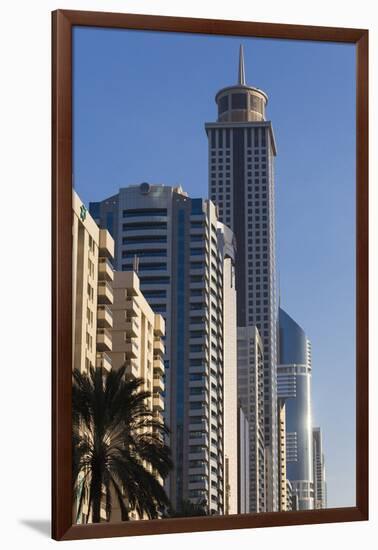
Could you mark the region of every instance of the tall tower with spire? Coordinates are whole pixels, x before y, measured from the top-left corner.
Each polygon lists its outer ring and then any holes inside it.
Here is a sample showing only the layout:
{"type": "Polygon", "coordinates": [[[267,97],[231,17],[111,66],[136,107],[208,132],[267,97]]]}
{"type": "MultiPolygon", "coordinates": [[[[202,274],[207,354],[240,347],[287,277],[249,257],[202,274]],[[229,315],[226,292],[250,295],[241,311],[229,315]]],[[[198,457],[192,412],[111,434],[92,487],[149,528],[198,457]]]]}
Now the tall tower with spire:
{"type": "Polygon", "coordinates": [[[240,387],[248,387],[248,399],[242,402],[250,424],[250,511],[274,511],[278,509],[278,451],[277,400],[277,307],[276,292],[274,162],[276,147],[271,121],[266,120],[265,113],[268,98],[265,92],[246,83],[243,46],[240,46],[237,84],[220,89],[215,97],[218,113],[217,121],[205,124],[208,141],[209,165],[209,197],[216,203],[221,221],[232,229],[235,235],[237,248],[236,263],[237,317],[239,350],[238,363],[243,365],[239,382],[240,387]],[[244,335],[250,333],[255,326],[261,338],[263,353],[263,383],[258,385],[258,362],[252,353],[248,353],[249,369],[245,369],[245,349],[250,345],[243,341],[244,335]],[[262,401],[261,415],[256,411],[262,401]]]}

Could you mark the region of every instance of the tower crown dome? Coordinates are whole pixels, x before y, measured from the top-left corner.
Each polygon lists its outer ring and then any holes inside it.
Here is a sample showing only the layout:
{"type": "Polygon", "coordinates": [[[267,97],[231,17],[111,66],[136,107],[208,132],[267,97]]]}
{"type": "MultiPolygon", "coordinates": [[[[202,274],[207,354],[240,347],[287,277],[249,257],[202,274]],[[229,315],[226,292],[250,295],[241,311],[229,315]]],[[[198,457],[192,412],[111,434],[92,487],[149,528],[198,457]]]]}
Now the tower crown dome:
{"type": "Polygon", "coordinates": [[[241,44],[239,52],[238,79],[236,85],[226,87],[222,89],[217,93],[215,98],[218,108],[218,122],[244,122],[261,121],[265,120],[265,110],[268,100],[267,94],[258,88],[247,85],[246,82],[243,47],[241,44]]]}

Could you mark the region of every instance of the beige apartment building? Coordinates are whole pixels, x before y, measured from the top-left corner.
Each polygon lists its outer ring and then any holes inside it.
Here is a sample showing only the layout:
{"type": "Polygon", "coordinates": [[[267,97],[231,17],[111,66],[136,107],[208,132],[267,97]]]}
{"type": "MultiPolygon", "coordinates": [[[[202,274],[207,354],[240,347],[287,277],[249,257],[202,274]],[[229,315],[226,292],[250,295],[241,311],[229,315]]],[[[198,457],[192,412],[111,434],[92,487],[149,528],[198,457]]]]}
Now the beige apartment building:
{"type": "MultiPolygon", "coordinates": [[[[87,372],[91,366],[102,367],[111,370],[111,359],[109,354],[112,349],[112,313],[109,307],[113,301],[112,283],[113,279],[113,268],[110,260],[114,257],[114,242],[110,234],[107,230],[99,228],[87,210],[77,193],[73,190],[73,340],[73,368],[77,368],[82,372],[87,372]]],[[[88,513],[87,503],[84,502],[80,522],[86,520],[88,513]]],[[[100,511],[102,519],[106,519],[105,509],[100,511]]],[[[76,522],[76,512],[74,503],[73,517],[76,522]]]]}
{"type": "Polygon", "coordinates": [[[110,261],[114,255],[114,242],[109,232],[104,229],[100,229],[88,212],[77,193],[73,190],[73,368],[78,368],[82,372],[86,372],[91,366],[104,367],[110,371],[111,363],[109,353],[112,349],[112,341],[110,329],[112,328],[112,314],[109,308],[113,301],[112,283],[113,279],[113,268],[110,261]]]}
{"type": "MultiPolygon", "coordinates": [[[[111,307],[113,319],[111,360],[113,370],[127,365],[127,374],[136,378],[143,378],[144,382],[142,389],[151,393],[151,398],[147,400],[147,406],[161,422],[163,422],[164,400],[163,394],[164,390],[164,361],[163,363],[165,325],[163,317],[159,314],[155,314],[144,297],[140,289],[139,278],[135,271],[115,271],[113,283],[114,300],[111,307]]],[[[121,521],[120,510],[114,505],[110,521],[121,521]]],[[[136,511],[130,511],[130,519],[140,519],[136,511]]],[[[146,462],[145,467],[151,471],[151,466],[146,462]]],[[[163,483],[161,479],[155,471],[155,476],[163,483]]]]}

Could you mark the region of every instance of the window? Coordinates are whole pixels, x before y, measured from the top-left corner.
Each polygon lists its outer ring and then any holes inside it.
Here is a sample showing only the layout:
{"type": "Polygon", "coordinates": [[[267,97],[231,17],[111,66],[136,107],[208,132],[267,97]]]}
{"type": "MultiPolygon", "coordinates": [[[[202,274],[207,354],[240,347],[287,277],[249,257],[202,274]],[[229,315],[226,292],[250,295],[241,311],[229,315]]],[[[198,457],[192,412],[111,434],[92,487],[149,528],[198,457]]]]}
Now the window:
{"type": "Polygon", "coordinates": [[[236,93],[231,95],[232,105],[232,109],[247,109],[247,95],[242,93],[236,93]]]}
{"type": "Polygon", "coordinates": [[[126,210],[123,210],[123,216],[124,218],[133,217],[141,217],[145,216],[147,217],[166,216],[167,214],[167,210],[165,209],[130,209],[126,210]]]}
{"type": "Polygon", "coordinates": [[[218,110],[219,114],[220,114],[228,110],[228,96],[223,96],[225,97],[221,97],[218,104],[219,112],[218,110]]]}

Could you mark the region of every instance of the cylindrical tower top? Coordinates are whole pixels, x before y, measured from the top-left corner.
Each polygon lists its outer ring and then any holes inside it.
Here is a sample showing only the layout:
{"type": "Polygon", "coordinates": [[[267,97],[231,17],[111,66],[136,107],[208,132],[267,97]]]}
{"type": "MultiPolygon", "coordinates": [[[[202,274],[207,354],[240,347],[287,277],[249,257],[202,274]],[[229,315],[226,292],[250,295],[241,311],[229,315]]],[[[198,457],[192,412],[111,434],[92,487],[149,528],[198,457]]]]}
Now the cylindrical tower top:
{"type": "Polygon", "coordinates": [[[265,108],[268,101],[268,96],[261,90],[257,88],[246,85],[243,48],[241,44],[239,55],[238,80],[237,85],[227,87],[220,90],[216,95],[215,100],[218,106],[218,122],[242,122],[261,121],[265,120],[265,108]]]}

